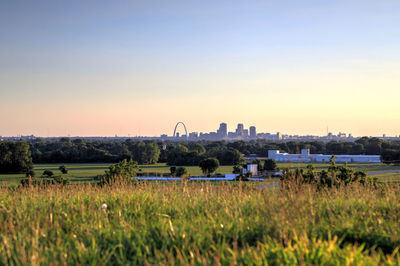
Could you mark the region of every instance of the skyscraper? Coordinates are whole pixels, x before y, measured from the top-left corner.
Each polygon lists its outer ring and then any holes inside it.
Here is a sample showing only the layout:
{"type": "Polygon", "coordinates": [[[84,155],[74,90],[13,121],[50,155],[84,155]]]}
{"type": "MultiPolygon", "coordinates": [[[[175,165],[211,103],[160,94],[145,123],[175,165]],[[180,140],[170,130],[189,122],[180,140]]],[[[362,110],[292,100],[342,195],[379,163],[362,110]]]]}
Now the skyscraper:
{"type": "Polygon", "coordinates": [[[248,129],[250,129],[250,138],[256,138],[257,137],[256,132],[256,127],[254,126],[252,126],[248,129]]]}
{"type": "Polygon", "coordinates": [[[242,137],[244,134],[244,128],[243,124],[239,123],[237,126],[236,132],[236,136],[238,137],[242,137]]]}
{"type": "Polygon", "coordinates": [[[227,124],[225,123],[221,123],[219,129],[217,131],[218,136],[222,138],[226,137],[227,135],[227,124]]]}

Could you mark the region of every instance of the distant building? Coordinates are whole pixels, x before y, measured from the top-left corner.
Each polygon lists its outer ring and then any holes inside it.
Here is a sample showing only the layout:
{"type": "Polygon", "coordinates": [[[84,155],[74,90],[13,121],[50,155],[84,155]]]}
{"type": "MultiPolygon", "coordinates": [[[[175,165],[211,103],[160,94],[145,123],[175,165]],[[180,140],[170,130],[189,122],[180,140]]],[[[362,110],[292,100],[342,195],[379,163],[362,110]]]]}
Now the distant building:
{"type": "Polygon", "coordinates": [[[236,138],[236,133],[234,132],[228,132],[228,138],[236,138]]]}
{"type": "MultiPolygon", "coordinates": [[[[257,133],[256,127],[254,126],[249,127],[249,129],[245,129],[243,123],[237,124],[237,129],[233,132],[228,132],[227,123],[221,122],[218,129],[214,132],[196,134],[195,132],[189,133],[187,137],[186,135],[175,136],[175,139],[179,139],[186,138],[193,141],[200,140],[213,140],[240,139],[244,140],[255,139],[264,139],[272,141],[291,141],[302,140],[306,141],[315,140],[320,140],[325,142],[333,140],[344,141],[354,141],[356,138],[350,134],[343,133],[335,134],[328,132],[326,136],[304,135],[289,135],[278,132],[276,134],[266,133],[257,133]]],[[[12,137],[10,138],[4,138],[7,139],[18,140],[26,137],[12,137]]],[[[135,137],[137,138],[156,139],[160,138],[154,137],[135,137]]],[[[165,134],[160,137],[162,139],[169,139],[165,134]]],[[[393,139],[385,135],[380,138],[386,139],[393,139]]],[[[175,126],[175,131],[178,124],[182,124],[185,127],[181,121],[175,126]]],[[[399,137],[393,137],[394,140],[399,137]]]]}
{"type": "MultiPolygon", "coordinates": [[[[268,158],[273,159],[277,162],[302,162],[306,163],[311,162],[319,163],[328,162],[333,155],[314,154],[310,154],[310,149],[302,149],[300,154],[296,154],[280,153],[279,150],[268,150],[268,158]]],[[[334,155],[338,159],[334,160],[339,163],[380,163],[381,161],[380,155],[334,155]]]]}
{"type": "Polygon", "coordinates": [[[219,129],[217,130],[217,134],[220,138],[224,138],[227,137],[228,134],[227,129],[227,124],[225,123],[221,123],[219,129]]]}
{"type": "Polygon", "coordinates": [[[240,123],[237,125],[236,133],[236,137],[243,137],[245,133],[244,130],[244,125],[240,123]]]}
{"type": "Polygon", "coordinates": [[[250,138],[256,138],[257,137],[256,128],[255,126],[252,126],[249,128],[250,132],[250,138]]]}
{"type": "Polygon", "coordinates": [[[244,174],[250,172],[252,172],[250,173],[254,176],[258,175],[258,165],[256,164],[247,164],[246,168],[243,171],[244,174]]]}
{"type": "Polygon", "coordinates": [[[208,135],[209,139],[217,139],[217,133],[215,132],[210,132],[208,135]]]}
{"type": "Polygon", "coordinates": [[[248,164],[247,167],[247,171],[252,173],[252,175],[258,175],[258,165],[256,164],[248,164]]]}
{"type": "Polygon", "coordinates": [[[198,133],[196,132],[192,132],[190,133],[189,134],[189,139],[197,139],[198,137],[198,133]]]}

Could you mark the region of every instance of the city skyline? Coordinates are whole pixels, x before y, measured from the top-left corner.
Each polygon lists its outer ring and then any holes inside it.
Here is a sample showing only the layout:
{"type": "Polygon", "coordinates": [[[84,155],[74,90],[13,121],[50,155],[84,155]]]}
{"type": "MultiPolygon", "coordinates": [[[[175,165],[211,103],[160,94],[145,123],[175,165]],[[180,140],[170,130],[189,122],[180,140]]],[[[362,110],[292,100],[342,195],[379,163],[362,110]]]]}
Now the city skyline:
{"type": "Polygon", "coordinates": [[[65,137],[70,138],[77,138],[81,137],[94,138],[139,138],[162,139],[167,139],[176,140],[180,139],[195,140],[249,140],[256,139],[279,140],[348,140],[352,141],[361,137],[395,138],[400,138],[400,135],[392,135],[383,134],[379,136],[363,135],[358,136],[348,132],[337,131],[336,133],[326,128],[326,133],[318,135],[310,134],[301,134],[297,133],[291,134],[286,132],[276,131],[259,131],[255,125],[250,125],[246,128],[245,123],[237,123],[236,127],[228,127],[228,123],[221,122],[216,130],[206,131],[194,131],[187,127],[185,122],[180,121],[175,124],[173,133],[165,132],[156,136],[147,135],[121,134],[123,135],[115,134],[110,136],[104,135],[98,135],[88,136],[76,135],[44,136],[40,136],[32,134],[19,134],[11,136],[5,136],[0,134],[0,138],[19,138],[21,137],[26,139],[41,138],[61,138],[65,137]]]}
{"type": "Polygon", "coordinates": [[[400,2],[395,0],[381,1],[310,1],[306,3],[297,1],[204,1],[138,1],[62,1],[39,0],[35,1],[5,1],[0,8],[0,43],[0,135],[34,134],[40,136],[90,136],[137,135],[156,136],[168,131],[175,121],[188,121],[193,131],[212,131],[215,124],[223,121],[232,125],[244,120],[263,131],[320,135],[325,134],[327,125],[332,132],[346,131],[358,136],[366,135],[375,136],[400,134],[400,114],[398,103],[400,96],[400,2]]]}
{"type": "Polygon", "coordinates": [[[224,122],[220,123],[219,127],[216,131],[212,131],[207,133],[201,132],[192,132],[188,131],[186,125],[182,122],[178,122],[175,127],[173,136],[168,136],[168,134],[164,134],[159,137],[162,139],[176,139],[199,140],[248,140],[263,139],[280,141],[281,140],[303,140],[307,139],[312,140],[322,139],[327,140],[354,140],[354,138],[350,132],[349,134],[340,132],[336,135],[331,132],[327,132],[327,136],[304,135],[306,136],[298,135],[290,135],[279,132],[274,133],[266,132],[257,132],[256,126],[252,125],[247,128],[244,125],[244,123],[238,123],[236,127],[233,131],[229,131],[227,123],[224,122]],[[185,133],[184,135],[177,132],[177,128],[180,124],[184,127],[185,133]]]}

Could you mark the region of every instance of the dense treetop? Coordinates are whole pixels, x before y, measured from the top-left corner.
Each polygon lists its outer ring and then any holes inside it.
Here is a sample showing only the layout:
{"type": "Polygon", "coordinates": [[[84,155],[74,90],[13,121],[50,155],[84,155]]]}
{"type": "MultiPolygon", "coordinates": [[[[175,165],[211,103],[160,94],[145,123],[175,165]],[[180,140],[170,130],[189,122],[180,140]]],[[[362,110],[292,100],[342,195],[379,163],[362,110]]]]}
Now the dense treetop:
{"type": "Polygon", "coordinates": [[[56,140],[37,139],[29,142],[0,142],[0,172],[15,173],[28,172],[32,167],[32,163],[80,163],[103,162],[117,163],[125,159],[135,161],[140,164],[167,163],[172,166],[197,165],[206,158],[217,158],[221,165],[236,165],[243,162],[243,155],[256,155],[262,157],[267,157],[268,150],[277,149],[283,152],[298,153],[304,148],[309,148],[311,153],[332,154],[354,154],[381,155],[383,161],[390,163],[400,163],[400,141],[386,141],[376,138],[363,137],[354,142],[342,142],[334,141],[326,143],[317,141],[285,142],[272,142],[264,140],[242,141],[229,142],[225,141],[210,141],[188,142],[158,141],[148,140],[144,141],[128,140],[117,140],[113,141],[76,139],[63,138],[56,140]]]}
{"type": "Polygon", "coordinates": [[[0,173],[24,173],[31,172],[33,169],[32,159],[31,154],[28,143],[21,141],[16,142],[0,142],[0,173]]]}

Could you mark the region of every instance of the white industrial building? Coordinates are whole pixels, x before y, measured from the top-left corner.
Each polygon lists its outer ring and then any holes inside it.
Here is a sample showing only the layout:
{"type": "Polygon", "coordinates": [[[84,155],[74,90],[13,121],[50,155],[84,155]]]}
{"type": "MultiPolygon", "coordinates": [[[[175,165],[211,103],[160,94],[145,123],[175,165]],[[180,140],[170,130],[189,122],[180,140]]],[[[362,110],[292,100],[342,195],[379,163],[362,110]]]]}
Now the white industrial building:
{"type": "Polygon", "coordinates": [[[246,172],[251,172],[253,176],[259,175],[258,174],[258,165],[256,164],[247,164],[247,165],[246,169],[243,169],[243,174],[248,173],[246,172]]]}
{"type": "MultiPolygon", "coordinates": [[[[329,162],[332,155],[314,154],[310,154],[310,149],[302,149],[300,154],[294,154],[282,153],[278,150],[268,150],[268,158],[273,159],[277,162],[289,162],[318,163],[329,162]]],[[[335,155],[336,159],[335,162],[342,163],[380,163],[381,161],[380,155],[335,155]]]]}

